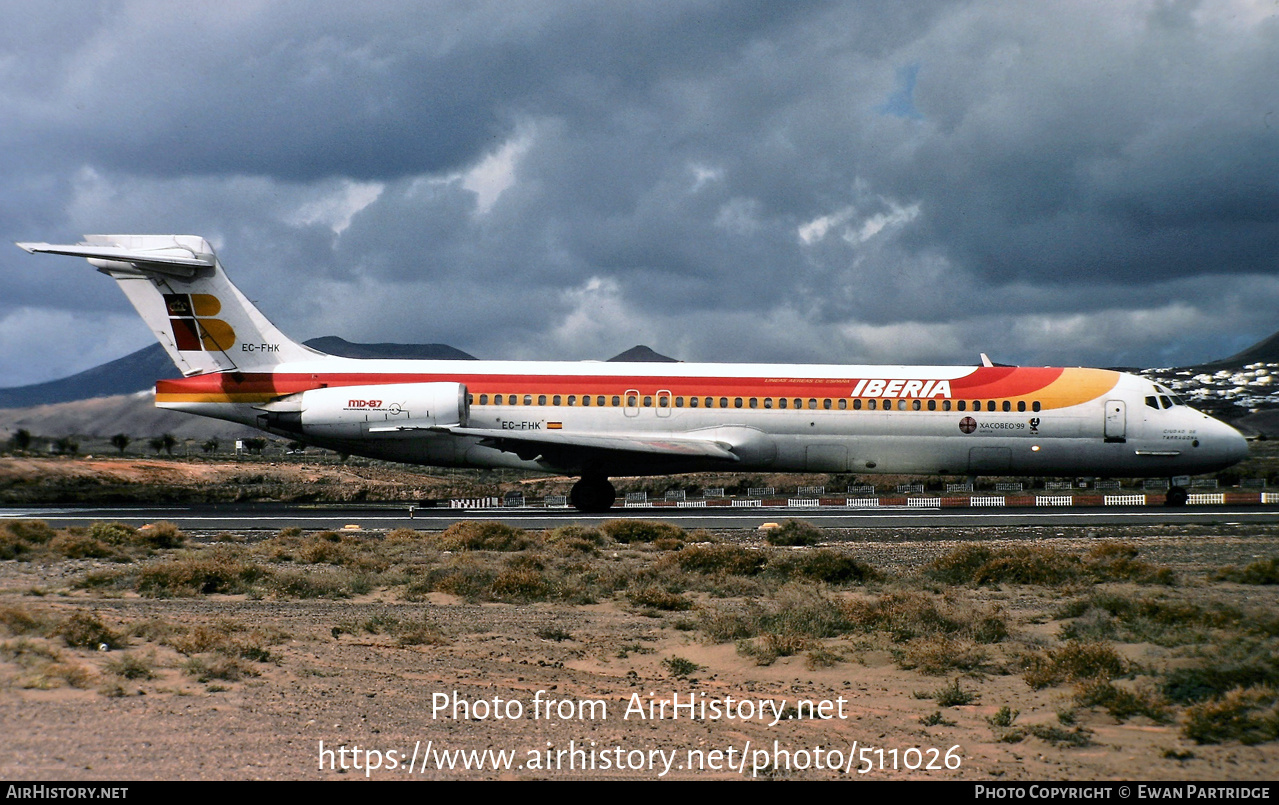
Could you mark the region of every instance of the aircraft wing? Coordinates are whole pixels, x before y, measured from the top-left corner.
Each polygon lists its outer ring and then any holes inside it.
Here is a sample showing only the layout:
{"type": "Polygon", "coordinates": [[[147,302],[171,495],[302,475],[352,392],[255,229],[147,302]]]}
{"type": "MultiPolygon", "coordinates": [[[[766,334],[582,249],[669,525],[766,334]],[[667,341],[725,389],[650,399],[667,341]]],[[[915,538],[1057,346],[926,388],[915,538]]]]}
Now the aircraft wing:
{"type": "Polygon", "coordinates": [[[480,437],[486,445],[523,456],[570,450],[598,450],[679,458],[708,458],[736,462],[741,459],[729,449],[729,445],[719,441],[664,434],[613,434],[603,433],[575,434],[558,431],[506,431],[455,426],[434,426],[430,430],[462,436],[480,437]]]}

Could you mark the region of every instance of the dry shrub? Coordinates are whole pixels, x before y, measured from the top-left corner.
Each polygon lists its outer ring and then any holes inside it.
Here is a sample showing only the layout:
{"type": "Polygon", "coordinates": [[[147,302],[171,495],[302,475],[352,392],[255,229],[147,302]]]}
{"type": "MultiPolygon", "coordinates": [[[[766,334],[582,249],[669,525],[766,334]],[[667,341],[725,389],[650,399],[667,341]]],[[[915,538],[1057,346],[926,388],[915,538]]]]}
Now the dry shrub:
{"type": "Polygon", "coordinates": [[[765,535],[765,539],[768,544],[776,546],[811,546],[820,543],[824,535],[821,529],[809,523],[789,518],[776,528],[770,528],[765,535]]]}
{"type": "Polygon", "coordinates": [[[0,524],[0,560],[22,559],[28,557],[40,547],[51,541],[57,533],[43,521],[12,520],[0,524]]]}
{"type": "Polygon", "coordinates": [[[663,556],[658,565],[666,567],[673,565],[684,571],[706,574],[719,574],[752,576],[760,573],[768,562],[768,556],[763,552],[731,544],[714,544],[710,545],[688,545],[677,552],[663,556]]]}
{"type": "Polygon", "coordinates": [[[134,541],[142,547],[161,550],[181,547],[186,542],[186,536],[174,522],[161,521],[144,526],[134,533],[134,541]]]}
{"type": "Polygon", "coordinates": [[[1080,707],[1104,707],[1112,717],[1121,722],[1138,715],[1145,716],[1158,723],[1166,723],[1170,718],[1166,704],[1157,692],[1146,689],[1135,690],[1118,686],[1109,680],[1099,678],[1084,681],[1077,686],[1074,696],[1074,702],[1080,707]]]}
{"type": "Polygon", "coordinates": [[[50,542],[48,546],[50,552],[56,555],[71,559],[94,558],[108,558],[116,555],[116,550],[104,542],[78,530],[59,533],[50,542]]]}
{"type": "Polygon", "coordinates": [[[443,550],[462,551],[519,551],[538,546],[538,540],[524,530],[494,521],[461,521],[451,525],[435,539],[443,550]]]}
{"type": "Polygon", "coordinates": [[[1075,581],[1084,573],[1084,566],[1079,558],[1050,548],[1034,546],[1023,546],[997,549],[978,544],[969,544],[933,561],[923,570],[926,576],[942,583],[984,585],[1005,583],[1055,586],[1075,581]]]}
{"type": "Polygon", "coordinates": [[[753,658],[758,666],[770,666],[780,657],[793,656],[803,652],[813,645],[813,639],[800,634],[788,633],[766,632],[751,640],[738,641],[737,649],[740,654],[753,658]]]}
{"type": "Polygon", "coordinates": [[[880,578],[881,574],[871,566],[839,551],[828,549],[821,549],[775,556],[768,562],[767,573],[771,576],[778,576],[784,579],[803,580],[839,585],[862,583],[880,578]]]}
{"type": "Polygon", "coordinates": [[[33,613],[23,607],[9,605],[0,607],[0,624],[10,634],[16,636],[35,634],[43,635],[48,633],[50,626],[48,619],[43,614],[33,613]]]}
{"type": "Polygon", "coordinates": [[[999,612],[987,612],[939,606],[938,600],[924,593],[908,591],[886,593],[872,600],[851,600],[843,602],[844,615],[855,625],[865,631],[886,631],[898,642],[922,636],[933,635],[965,636],[979,643],[997,643],[1008,636],[1007,624],[999,612]]]}
{"type": "Polygon", "coordinates": [[[916,670],[927,675],[940,675],[956,670],[970,672],[985,668],[989,658],[988,653],[970,640],[942,635],[933,635],[912,640],[893,653],[898,664],[903,670],[916,670]]]}
{"type": "Polygon", "coordinates": [[[490,595],[494,600],[524,602],[545,600],[552,595],[553,585],[542,570],[530,567],[514,567],[505,569],[494,578],[489,589],[490,595]]]}
{"type": "Polygon", "coordinates": [[[67,646],[72,647],[97,649],[104,645],[109,649],[117,649],[127,645],[127,639],[105,625],[95,614],[83,612],[75,612],[56,625],[51,632],[51,636],[61,637],[67,646]]]}
{"type": "Polygon", "coordinates": [[[1130,581],[1140,583],[1171,585],[1176,584],[1176,576],[1170,568],[1158,567],[1136,559],[1140,550],[1132,543],[1116,542],[1104,542],[1090,549],[1083,557],[1084,563],[1099,581],[1130,581]]]}
{"type": "Polygon", "coordinates": [[[1030,687],[1037,690],[1062,683],[1101,679],[1106,680],[1126,675],[1128,671],[1127,664],[1110,644],[1070,641],[1056,649],[1050,649],[1045,654],[1032,657],[1022,677],[1030,687]]]}
{"type": "Polygon", "coordinates": [[[622,519],[606,521],[598,529],[611,540],[621,543],[653,543],[660,539],[674,539],[683,542],[688,538],[685,530],[677,526],[655,521],[622,519]]]}
{"type": "Polygon", "coordinates": [[[1272,558],[1253,562],[1240,569],[1233,566],[1227,566],[1212,574],[1211,579],[1253,585],[1270,585],[1279,584],[1279,558],[1272,558]]]}
{"type": "Polygon", "coordinates": [[[679,593],[671,592],[654,585],[649,585],[634,590],[628,593],[629,600],[637,606],[666,611],[683,611],[691,609],[693,605],[692,601],[679,593]]]}
{"type": "Polygon", "coordinates": [[[242,558],[237,550],[218,545],[211,550],[147,565],[137,573],[136,589],[141,595],[151,597],[188,597],[205,594],[236,594],[249,592],[254,584],[270,577],[270,571],[242,558]]]}
{"type": "Polygon", "coordinates": [[[1279,696],[1273,687],[1268,685],[1233,690],[1220,699],[1195,705],[1188,709],[1183,724],[1183,735],[1201,744],[1216,744],[1234,740],[1246,745],[1254,745],[1279,739],[1279,696]]]}

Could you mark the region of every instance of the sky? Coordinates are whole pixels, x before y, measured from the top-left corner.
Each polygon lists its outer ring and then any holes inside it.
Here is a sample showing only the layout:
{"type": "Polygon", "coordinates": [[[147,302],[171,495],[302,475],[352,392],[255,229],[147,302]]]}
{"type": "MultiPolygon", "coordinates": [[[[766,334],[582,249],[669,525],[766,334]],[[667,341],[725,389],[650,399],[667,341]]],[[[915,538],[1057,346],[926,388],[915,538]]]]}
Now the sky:
{"type": "MultiPolygon", "coordinates": [[[[76,243],[84,233],[191,234],[207,237],[238,287],[297,341],[329,334],[360,342],[441,342],[488,359],[604,359],[638,343],[686,361],[975,364],[981,351],[1000,363],[1164,367],[1225,357],[1279,329],[1279,6],[1274,1],[1156,2],[519,2],[27,2],[0,2],[0,233],[5,240],[76,243]]],[[[78,259],[28,255],[14,247],[0,248],[0,387],[64,377],[151,344],[153,338],[112,283],[78,259]]]]}

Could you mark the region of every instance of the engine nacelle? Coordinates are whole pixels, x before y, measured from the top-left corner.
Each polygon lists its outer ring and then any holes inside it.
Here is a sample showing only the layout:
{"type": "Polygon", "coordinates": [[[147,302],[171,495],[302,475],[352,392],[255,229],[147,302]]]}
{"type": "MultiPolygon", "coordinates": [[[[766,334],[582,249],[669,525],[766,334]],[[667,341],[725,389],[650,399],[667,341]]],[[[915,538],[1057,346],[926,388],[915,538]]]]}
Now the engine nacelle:
{"type": "Polygon", "coordinates": [[[342,438],[383,434],[390,436],[437,426],[454,425],[467,426],[469,417],[468,391],[463,384],[450,382],[346,386],[308,390],[299,394],[300,422],[302,434],[342,438]]]}

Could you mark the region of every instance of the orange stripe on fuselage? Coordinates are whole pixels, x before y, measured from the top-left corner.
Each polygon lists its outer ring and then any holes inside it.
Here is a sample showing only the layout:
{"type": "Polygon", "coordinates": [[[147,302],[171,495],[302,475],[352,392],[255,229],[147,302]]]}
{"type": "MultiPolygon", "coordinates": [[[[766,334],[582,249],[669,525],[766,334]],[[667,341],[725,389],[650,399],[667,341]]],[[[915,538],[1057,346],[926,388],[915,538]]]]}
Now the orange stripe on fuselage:
{"type": "MultiPolygon", "coordinates": [[[[648,395],[661,391],[677,396],[848,398],[861,379],[875,377],[871,374],[838,378],[809,378],[486,374],[360,373],[304,374],[292,373],[248,374],[218,373],[156,382],[157,402],[238,403],[259,403],[315,388],[410,383],[455,382],[464,384],[471,394],[621,395],[632,389],[648,395]]],[[[1106,370],[1074,368],[980,367],[961,377],[949,380],[952,400],[1038,400],[1044,408],[1061,408],[1098,399],[1116,385],[1120,374],[1106,370]]],[[[892,368],[884,367],[891,377],[892,368]]]]}

